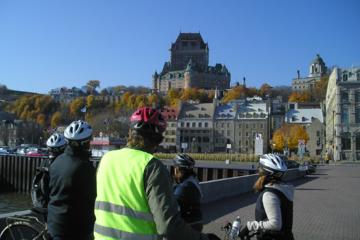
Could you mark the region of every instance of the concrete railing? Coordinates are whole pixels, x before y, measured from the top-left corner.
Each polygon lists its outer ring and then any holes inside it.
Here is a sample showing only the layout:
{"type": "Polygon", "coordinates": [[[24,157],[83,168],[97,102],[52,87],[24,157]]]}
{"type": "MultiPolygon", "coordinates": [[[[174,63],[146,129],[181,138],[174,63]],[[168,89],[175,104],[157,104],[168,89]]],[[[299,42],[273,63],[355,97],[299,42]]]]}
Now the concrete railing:
{"type": "MultiPolygon", "coordinates": [[[[207,203],[235,196],[253,191],[254,184],[258,178],[258,173],[253,175],[236,177],[224,179],[214,180],[200,183],[201,189],[203,194],[202,203],[207,203]]],[[[304,176],[306,172],[296,169],[292,169],[287,171],[284,177],[284,181],[291,181],[304,176]]]]}
{"type": "MultiPolygon", "coordinates": [[[[227,198],[236,196],[253,191],[253,186],[258,177],[258,173],[253,175],[235,177],[224,179],[213,180],[199,183],[201,187],[203,195],[202,203],[208,203],[220,200],[227,198]]],[[[285,180],[288,181],[303,177],[305,173],[296,169],[287,171],[285,175],[285,180]]],[[[29,211],[22,211],[20,212],[16,212],[4,214],[0,214],[0,231],[4,226],[4,219],[11,216],[28,215],[32,213],[29,211]]]]}
{"type": "MultiPolygon", "coordinates": [[[[40,166],[42,161],[46,160],[46,158],[36,157],[30,157],[14,155],[8,155],[4,156],[0,156],[0,190],[8,188],[15,191],[25,193],[30,193],[32,181],[36,173],[36,168],[40,166]]],[[[197,174],[200,181],[206,181],[253,174],[256,172],[256,168],[248,168],[236,164],[230,165],[226,165],[222,163],[198,163],[196,168],[194,169],[197,174]]],[[[164,161],[170,172],[173,172],[172,162],[164,161]]],[[[98,159],[92,159],[93,166],[96,168],[101,160],[98,159]]]]}

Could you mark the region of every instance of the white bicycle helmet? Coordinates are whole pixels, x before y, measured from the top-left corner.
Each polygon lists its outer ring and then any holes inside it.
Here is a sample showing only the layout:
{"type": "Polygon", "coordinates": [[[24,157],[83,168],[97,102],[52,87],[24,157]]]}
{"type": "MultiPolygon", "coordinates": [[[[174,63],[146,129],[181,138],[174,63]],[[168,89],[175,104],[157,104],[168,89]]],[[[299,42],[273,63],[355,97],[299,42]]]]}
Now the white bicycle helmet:
{"type": "Polygon", "coordinates": [[[78,120],[73,122],[65,129],[64,134],[65,138],[70,141],[77,141],[82,142],[88,140],[92,137],[92,129],[90,125],[86,122],[81,120],[78,120]]]}
{"type": "Polygon", "coordinates": [[[279,178],[281,178],[284,173],[286,172],[287,168],[286,164],[285,163],[281,158],[280,156],[273,154],[267,154],[260,156],[260,160],[259,164],[260,169],[262,169],[265,173],[267,175],[279,178]]]}
{"type": "Polygon", "coordinates": [[[63,135],[62,135],[58,133],[53,133],[48,139],[46,143],[47,147],[52,148],[60,148],[66,146],[67,143],[63,135]]]}

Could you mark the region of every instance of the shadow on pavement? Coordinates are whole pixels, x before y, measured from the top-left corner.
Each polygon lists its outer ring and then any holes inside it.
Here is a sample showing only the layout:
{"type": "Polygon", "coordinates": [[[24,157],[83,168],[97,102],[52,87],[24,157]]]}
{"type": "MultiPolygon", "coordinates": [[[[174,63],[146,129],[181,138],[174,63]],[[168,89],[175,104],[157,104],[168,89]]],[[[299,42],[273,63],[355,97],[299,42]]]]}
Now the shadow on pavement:
{"type": "MultiPolygon", "coordinates": [[[[233,197],[209,203],[202,206],[204,225],[214,220],[231,213],[237,210],[247,206],[255,203],[257,198],[258,194],[253,192],[243,194],[233,197]]],[[[295,187],[320,178],[315,176],[306,176],[303,178],[288,182],[295,187]]],[[[325,190],[324,188],[320,190],[325,190]]],[[[308,189],[311,190],[313,189],[308,189]]]]}

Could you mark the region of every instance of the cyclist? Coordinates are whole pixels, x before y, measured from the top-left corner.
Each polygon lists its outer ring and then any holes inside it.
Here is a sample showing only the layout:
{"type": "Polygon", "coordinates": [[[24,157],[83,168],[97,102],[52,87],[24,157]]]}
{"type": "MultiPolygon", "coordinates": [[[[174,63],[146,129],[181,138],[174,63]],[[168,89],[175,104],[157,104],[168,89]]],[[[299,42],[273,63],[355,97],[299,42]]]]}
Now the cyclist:
{"type": "Polygon", "coordinates": [[[49,168],[51,164],[55,159],[58,156],[63,153],[67,143],[63,135],[57,133],[53,133],[48,139],[46,143],[49,151],[49,159],[43,160],[40,167],[38,168],[35,176],[32,183],[31,196],[34,207],[32,210],[36,213],[40,213],[45,220],[46,221],[47,206],[49,201],[49,168]]]}
{"type": "Polygon", "coordinates": [[[59,133],[53,133],[49,138],[46,143],[49,152],[49,156],[50,164],[60,155],[64,152],[65,148],[66,148],[67,142],[63,135],[59,133]]]}
{"type": "Polygon", "coordinates": [[[51,236],[54,240],[68,240],[79,239],[84,240],[93,239],[93,226],[95,219],[93,211],[96,194],[96,176],[95,169],[89,160],[90,156],[89,152],[90,142],[92,135],[92,129],[90,125],[82,120],[72,122],[65,130],[64,135],[69,144],[63,154],[57,157],[50,167],[50,200],[48,206],[48,229],[51,236]]]}
{"type": "Polygon", "coordinates": [[[163,133],[166,128],[166,123],[159,111],[155,109],[146,107],[135,110],[130,119],[131,125],[127,144],[125,148],[108,152],[102,158],[97,173],[97,196],[95,206],[96,220],[94,230],[95,239],[160,239],[164,238],[175,240],[180,239],[194,240],[192,239],[220,239],[212,234],[205,235],[193,230],[181,217],[176,200],[173,195],[170,175],[166,167],[152,155],[163,139],[163,133]]]}
{"type": "Polygon", "coordinates": [[[178,154],[174,160],[174,178],[177,184],[174,191],[175,198],[176,198],[179,205],[182,218],[194,229],[201,232],[203,227],[200,200],[202,196],[200,187],[199,182],[194,171],[195,162],[189,155],[185,154],[178,154]]]}
{"type": "Polygon", "coordinates": [[[259,177],[254,186],[255,191],[260,192],[260,194],[257,199],[255,213],[255,221],[249,221],[240,233],[239,236],[242,238],[248,235],[249,231],[254,231],[259,232],[258,239],[263,240],[273,239],[280,240],[290,240],[294,239],[292,231],[293,215],[293,197],[294,191],[293,186],[282,182],[282,177],[287,169],[285,163],[280,156],[272,154],[266,154],[260,157],[259,168],[259,177]]]}

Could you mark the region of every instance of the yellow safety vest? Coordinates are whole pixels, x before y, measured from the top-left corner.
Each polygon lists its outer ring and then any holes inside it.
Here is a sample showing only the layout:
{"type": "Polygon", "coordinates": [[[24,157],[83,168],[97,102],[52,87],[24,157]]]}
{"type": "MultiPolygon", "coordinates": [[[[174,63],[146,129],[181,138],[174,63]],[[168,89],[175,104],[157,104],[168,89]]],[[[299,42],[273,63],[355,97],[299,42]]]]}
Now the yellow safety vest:
{"type": "Polygon", "coordinates": [[[145,168],[154,155],[142,151],[128,148],[122,148],[124,149],[107,152],[102,158],[97,171],[97,196],[95,204],[95,210],[96,220],[94,228],[94,232],[95,240],[111,240],[115,239],[138,240],[147,240],[158,239],[155,223],[149,208],[144,187],[144,180],[143,176],[145,168]]]}

